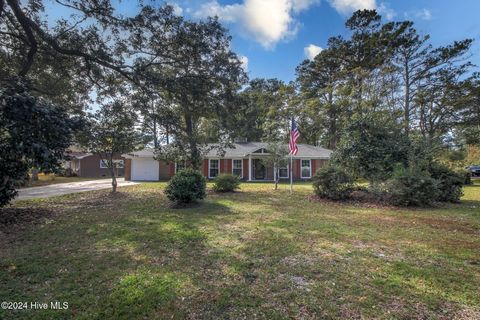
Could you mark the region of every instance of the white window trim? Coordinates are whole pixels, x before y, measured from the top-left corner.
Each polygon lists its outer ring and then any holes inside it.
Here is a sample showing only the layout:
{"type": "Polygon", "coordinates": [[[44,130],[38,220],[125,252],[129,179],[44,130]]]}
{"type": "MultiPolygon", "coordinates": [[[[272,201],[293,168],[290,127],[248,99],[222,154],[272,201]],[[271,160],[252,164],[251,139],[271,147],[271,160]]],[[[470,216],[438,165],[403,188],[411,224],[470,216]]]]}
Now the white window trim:
{"type": "Polygon", "coordinates": [[[312,174],[312,163],[311,159],[301,159],[300,162],[301,166],[300,167],[300,175],[301,179],[306,179],[311,178],[312,174]],[[309,176],[303,176],[303,169],[302,162],[304,161],[309,161],[309,176]]]}
{"type": "Polygon", "coordinates": [[[123,159],[117,159],[119,160],[114,160],[114,162],[121,163],[122,163],[122,167],[118,167],[117,165],[117,169],[123,169],[125,165],[125,163],[123,159]]]}
{"type": "Polygon", "coordinates": [[[100,159],[100,169],[107,169],[108,167],[107,163],[106,165],[107,161],[107,160],[100,159]]]}
{"type": "MultiPolygon", "coordinates": [[[[118,167],[117,165],[117,169],[123,169],[125,165],[124,160],[122,159],[116,159],[112,161],[115,163],[123,163],[123,165],[122,167],[118,167]]],[[[108,169],[108,165],[106,165],[102,166],[102,164],[107,163],[108,163],[108,160],[105,160],[101,159],[100,162],[100,169],[108,169]]]]}
{"type": "Polygon", "coordinates": [[[234,161],[236,160],[240,160],[241,166],[241,175],[238,177],[243,178],[244,171],[242,170],[244,170],[243,167],[243,159],[239,158],[234,158],[236,159],[232,159],[232,172],[231,172],[233,175],[234,165],[234,161]]]}
{"type": "MultiPolygon", "coordinates": [[[[175,164],[174,173],[176,174],[178,172],[177,167],[177,162],[173,163],[175,164]]],[[[184,170],[186,168],[185,164],[184,166],[184,170]]]]}
{"type": "Polygon", "coordinates": [[[282,179],[289,178],[290,171],[290,167],[289,169],[290,165],[288,164],[284,167],[279,167],[278,169],[279,179],[282,179]],[[287,176],[281,176],[280,173],[280,169],[283,169],[281,168],[286,168],[287,170],[287,176]]]}
{"type": "Polygon", "coordinates": [[[214,161],[218,161],[217,164],[218,162],[218,166],[217,168],[218,172],[217,177],[220,173],[220,159],[217,158],[217,159],[208,159],[208,178],[210,179],[215,178],[210,175],[211,167],[211,162],[212,160],[214,161]]]}

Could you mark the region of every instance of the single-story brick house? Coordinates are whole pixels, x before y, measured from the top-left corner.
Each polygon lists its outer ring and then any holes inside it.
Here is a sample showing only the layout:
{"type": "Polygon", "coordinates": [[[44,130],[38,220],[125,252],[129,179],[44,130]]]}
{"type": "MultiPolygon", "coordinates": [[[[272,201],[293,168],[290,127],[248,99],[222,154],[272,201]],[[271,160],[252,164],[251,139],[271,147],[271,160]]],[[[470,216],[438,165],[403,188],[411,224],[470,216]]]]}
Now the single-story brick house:
{"type": "MultiPolygon", "coordinates": [[[[110,177],[110,173],[108,168],[100,156],[101,155],[96,154],[74,151],[76,152],[68,152],[67,155],[69,160],[65,161],[64,168],[68,170],[80,177],[110,177]]],[[[114,155],[114,161],[117,162],[117,176],[122,177],[124,176],[124,164],[125,160],[120,154],[114,155]]]]}
{"type": "MultiPolygon", "coordinates": [[[[215,177],[219,174],[224,173],[238,174],[244,181],[271,181],[275,180],[273,168],[269,168],[264,165],[261,160],[268,155],[267,143],[255,142],[250,142],[246,143],[234,143],[235,148],[231,148],[225,149],[225,156],[219,157],[216,150],[211,151],[203,158],[202,172],[204,176],[210,179],[215,177]]],[[[154,160],[154,149],[145,149],[140,151],[122,155],[125,159],[125,180],[144,181],[151,181],[168,180],[179,170],[184,167],[183,165],[154,160]]],[[[307,180],[311,178],[318,168],[322,167],[330,158],[332,151],[321,147],[303,144],[298,145],[299,150],[297,155],[293,157],[293,179],[298,180],[307,180]]],[[[286,167],[280,168],[280,179],[290,179],[290,173],[289,164],[286,167]]]]}

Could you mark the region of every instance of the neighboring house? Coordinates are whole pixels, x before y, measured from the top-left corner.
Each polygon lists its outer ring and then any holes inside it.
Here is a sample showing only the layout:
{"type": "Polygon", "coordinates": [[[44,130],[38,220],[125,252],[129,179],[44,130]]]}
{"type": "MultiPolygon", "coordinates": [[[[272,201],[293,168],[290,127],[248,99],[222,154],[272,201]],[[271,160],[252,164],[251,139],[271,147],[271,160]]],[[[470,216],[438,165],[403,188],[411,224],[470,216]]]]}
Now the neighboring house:
{"type": "MultiPolygon", "coordinates": [[[[274,181],[274,169],[266,166],[260,161],[268,155],[267,143],[255,142],[248,143],[234,143],[235,148],[231,148],[225,149],[225,156],[219,157],[216,150],[210,151],[204,158],[201,170],[204,176],[211,179],[222,173],[236,174],[246,181],[274,181]]],[[[129,154],[124,154],[125,160],[125,180],[150,181],[166,180],[170,178],[179,170],[184,166],[176,163],[167,163],[163,161],[158,161],[154,159],[153,149],[145,149],[140,151],[129,154]]],[[[298,146],[299,150],[297,155],[293,157],[293,179],[298,180],[307,180],[312,178],[317,169],[323,166],[330,158],[332,151],[324,148],[310,145],[300,144],[298,146]]],[[[280,179],[290,179],[290,174],[289,165],[280,169],[280,179]]]]}
{"type": "MultiPolygon", "coordinates": [[[[64,167],[66,169],[71,169],[72,173],[76,174],[77,176],[84,177],[110,177],[110,173],[108,168],[104,162],[99,155],[95,154],[88,153],[82,152],[68,152],[67,155],[70,159],[65,162],[64,167]]],[[[114,158],[117,163],[117,176],[122,177],[124,176],[124,165],[125,159],[119,154],[114,157],[114,158]]]]}

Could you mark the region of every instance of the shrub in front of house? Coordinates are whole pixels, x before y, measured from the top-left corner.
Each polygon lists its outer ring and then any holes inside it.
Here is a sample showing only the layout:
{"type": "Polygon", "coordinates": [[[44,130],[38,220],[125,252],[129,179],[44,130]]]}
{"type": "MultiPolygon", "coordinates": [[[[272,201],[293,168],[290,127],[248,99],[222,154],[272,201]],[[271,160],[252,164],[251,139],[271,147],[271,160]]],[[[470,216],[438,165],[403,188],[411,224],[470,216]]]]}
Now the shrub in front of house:
{"type": "Polygon", "coordinates": [[[429,171],[432,178],[436,180],[438,191],[437,200],[444,202],[458,202],[463,194],[462,188],[466,178],[462,175],[451,170],[446,166],[435,163],[433,163],[430,167],[429,171]]]}
{"type": "Polygon", "coordinates": [[[352,176],[342,169],[336,166],[332,165],[328,165],[318,170],[312,179],[315,193],[320,197],[335,200],[339,200],[349,198],[354,188],[353,184],[354,180],[352,176]]]}
{"type": "Polygon", "coordinates": [[[233,192],[240,187],[240,179],[237,175],[227,174],[219,174],[214,180],[213,190],[216,192],[233,192]]]}
{"type": "Polygon", "coordinates": [[[470,171],[463,169],[459,169],[461,170],[456,170],[455,172],[463,177],[463,184],[466,185],[472,185],[473,183],[472,178],[472,174],[470,171]]]}
{"type": "Polygon", "coordinates": [[[169,200],[180,206],[195,202],[198,200],[204,199],[206,195],[206,180],[200,172],[196,170],[190,169],[186,169],[180,171],[174,176],[170,180],[164,192],[169,200]]]}
{"type": "Polygon", "coordinates": [[[415,170],[404,169],[402,168],[394,173],[393,177],[385,183],[386,200],[390,203],[396,206],[429,206],[438,199],[439,192],[436,180],[430,177],[428,173],[415,170]]]}

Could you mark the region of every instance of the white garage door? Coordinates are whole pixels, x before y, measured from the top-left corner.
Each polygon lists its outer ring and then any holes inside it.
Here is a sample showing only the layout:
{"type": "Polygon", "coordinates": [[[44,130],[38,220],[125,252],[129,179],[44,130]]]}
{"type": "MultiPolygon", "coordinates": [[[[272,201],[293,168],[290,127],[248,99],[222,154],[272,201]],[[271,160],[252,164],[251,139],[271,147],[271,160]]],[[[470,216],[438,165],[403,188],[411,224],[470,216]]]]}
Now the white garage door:
{"type": "Polygon", "coordinates": [[[151,159],[132,159],[131,180],[142,181],[159,181],[159,162],[150,158],[151,159]]]}

